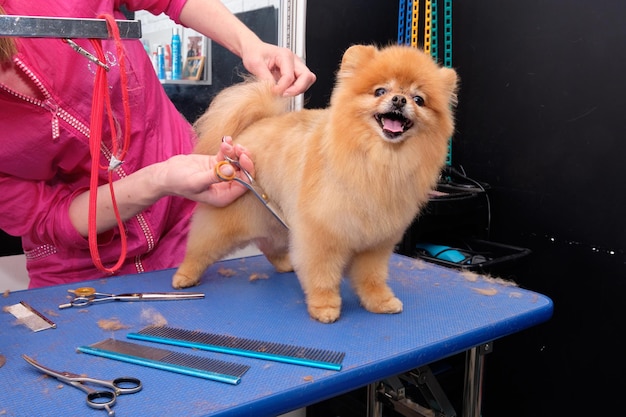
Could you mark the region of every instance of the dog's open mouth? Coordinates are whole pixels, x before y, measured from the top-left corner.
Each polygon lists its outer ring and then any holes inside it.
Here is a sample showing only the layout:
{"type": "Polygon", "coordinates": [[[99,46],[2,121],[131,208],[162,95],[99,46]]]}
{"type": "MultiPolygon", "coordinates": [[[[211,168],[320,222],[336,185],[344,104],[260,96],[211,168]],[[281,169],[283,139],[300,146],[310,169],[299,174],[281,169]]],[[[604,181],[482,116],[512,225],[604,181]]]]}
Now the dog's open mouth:
{"type": "Polygon", "coordinates": [[[413,126],[413,122],[405,117],[399,112],[391,112],[387,113],[381,114],[376,114],[375,117],[378,123],[387,137],[393,138],[397,137],[401,135],[407,130],[413,126]]]}

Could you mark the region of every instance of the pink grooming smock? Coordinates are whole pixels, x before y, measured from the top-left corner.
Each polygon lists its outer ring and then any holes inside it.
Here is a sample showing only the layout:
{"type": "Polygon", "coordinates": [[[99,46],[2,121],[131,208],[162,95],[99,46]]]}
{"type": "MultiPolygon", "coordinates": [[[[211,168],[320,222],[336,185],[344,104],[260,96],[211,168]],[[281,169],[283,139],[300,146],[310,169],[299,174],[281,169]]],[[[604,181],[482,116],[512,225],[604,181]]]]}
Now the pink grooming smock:
{"type": "MultiPolygon", "coordinates": [[[[18,42],[18,53],[13,59],[18,72],[34,85],[38,95],[31,97],[15,92],[10,85],[0,84],[0,130],[3,144],[0,148],[0,229],[21,238],[27,262],[31,288],[98,278],[106,275],[93,265],[87,239],[78,234],[69,219],[68,209],[73,197],[89,189],[91,159],[89,148],[89,124],[96,66],[60,39],[45,38],[20,38],[18,42]]],[[[150,164],[165,160],[174,155],[191,153],[195,138],[191,126],[169,100],[156,76],[150,60],[140,40],[123,40],[126,56],[132,122],[130,150],[122,165],[114,171],[114,179],[119,179],[150,164]]],[[[129,242],[126,260],[118,274],[128,274],[174,267],[180,263],[184,254],[189,221],[195,202],[168,196],[124,223],[129,242]]],[[[130,11],[145,10],[155,14],[167,13],[176,23],[185,0],[67,0],[61,1],[25,0],[0,0],[7,14],[14,15],[83,18],[95,18],[104,13],[113,14],[116,19],[125,19],[118,6],[122,2],[130,11]]],[[[120,74],[114,42],[105,39],[102,43],[110,68],[108,79],[115,118],[123,124],[124,117],[120,87],[118,82],[120,74]]],[[[112,267],[121,253],[120,232],[117,228],[99,237],[99,252],[104,266],[112,267]]],[[[109,125],[105,119],[102,136],[106,149],[111,149],[109,125]]],[[[78,44],[91,53],[95,53],[89,39],[74,39],[78,44]]],[[[100,184],[107,183],[106,173],[101,170],[100,184]]],[[[101,155],[101,164],[108,165],[106,157],[101,155]]]]}

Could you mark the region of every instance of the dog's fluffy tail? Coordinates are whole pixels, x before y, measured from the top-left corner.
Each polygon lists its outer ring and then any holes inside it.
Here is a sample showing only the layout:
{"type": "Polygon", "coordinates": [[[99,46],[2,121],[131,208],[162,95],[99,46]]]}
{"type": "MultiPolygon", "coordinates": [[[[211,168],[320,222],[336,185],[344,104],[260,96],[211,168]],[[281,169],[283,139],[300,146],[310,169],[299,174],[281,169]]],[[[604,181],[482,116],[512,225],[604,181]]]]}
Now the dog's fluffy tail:
{"type": "Polygon", "coordinates": [[[231,136],[235,139],[244,130],[249,126],[259,120],[284,113],[288,110],[289,100],[274,94],[272,90],[273,84],[270,82],[251,79],[227,88],[220,92],[212,101],[208,109],[194,124],[194,128],[199,138],[199,140],[194,153],[213,154],[219,150],[219,144],[222,136],[231,136]]]}

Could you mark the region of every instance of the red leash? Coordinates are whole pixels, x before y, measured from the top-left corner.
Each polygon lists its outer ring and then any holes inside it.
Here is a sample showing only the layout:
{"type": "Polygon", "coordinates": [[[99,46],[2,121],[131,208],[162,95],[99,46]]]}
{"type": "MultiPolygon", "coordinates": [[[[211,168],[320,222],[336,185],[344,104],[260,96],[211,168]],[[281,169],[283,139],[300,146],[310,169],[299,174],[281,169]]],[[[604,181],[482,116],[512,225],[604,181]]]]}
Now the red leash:
{"type": "MultiPolygon", "coordinates": [[[[122,163],[130,144],[130,107],[128,95],[128,85],[124,54],[118,27],[112,15],[102,15],[98,17],[106,19],[109,31],[114,39],[120,68],[120,77],[124,112],[123,139],[121,150],[117,138],[117,131],[114,120],[108,88],[107,71],[101,66],[96,66],[96,71],[90,125],[90,150],[92,161],[91,169],[88,223],[88,239],[91,256],[95,266],[101,271],[112,274],[118,271],[125,261],[127,250],[127,238],[124,225],[120,215],[115,197],[113,183],[113,170],[122,163]],[[99,255],[96,223],[97,211],[97,203],[98,177],[99,169],[106,169],[108,173],[108,180],[114,213],[120,231],[121,245],[121,251],[118,261],[114,266],[109,268],[104,266],[99,255]],[[109,166],[101,166],[99,162],[102,144],[102,125],[105,105],[111,132],[112,154],[109,166]]],[[[101,41],[97,39],[90,39],[100,62],[106,63],[106,58],[103,51],[101,41]]]]}

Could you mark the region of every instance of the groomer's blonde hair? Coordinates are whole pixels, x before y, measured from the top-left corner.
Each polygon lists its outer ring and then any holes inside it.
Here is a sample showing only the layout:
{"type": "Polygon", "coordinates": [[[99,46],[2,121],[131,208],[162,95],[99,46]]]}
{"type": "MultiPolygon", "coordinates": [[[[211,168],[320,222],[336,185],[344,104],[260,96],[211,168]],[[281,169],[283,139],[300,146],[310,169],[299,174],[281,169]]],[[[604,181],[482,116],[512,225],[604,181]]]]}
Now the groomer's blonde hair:
{"type": "MultiPolygon", "coordinates": [[[[16,55],[17,49],[16,43],[13,38],[7,37],[0,37],[0,64],[10,60],[15,53],[16,55]]],[[[6,14],[1,5],[0,7],[0,15],[6,14]]]]}

